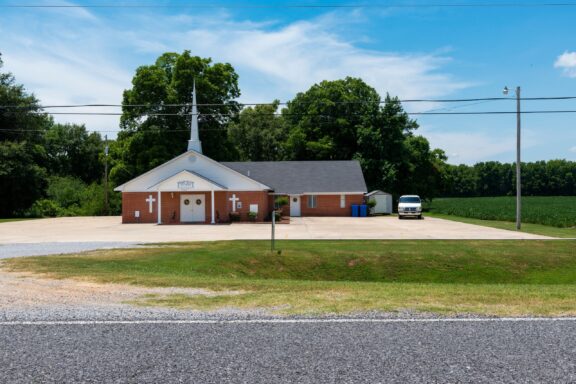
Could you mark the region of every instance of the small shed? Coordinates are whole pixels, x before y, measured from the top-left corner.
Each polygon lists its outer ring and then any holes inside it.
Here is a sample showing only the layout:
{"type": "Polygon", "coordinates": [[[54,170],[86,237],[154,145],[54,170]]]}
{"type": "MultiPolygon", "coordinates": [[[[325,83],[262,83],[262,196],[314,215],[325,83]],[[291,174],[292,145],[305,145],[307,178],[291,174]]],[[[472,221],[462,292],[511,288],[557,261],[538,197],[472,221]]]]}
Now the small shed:
{"type": "Polygon", "coordinates": [[[371,214],[391,214],[393,211],[392,195],[388,193],[378,190],[370,192],[365,195],[368,201],[372,200],[376,202],[376,204],[371,210],[371,214]]]}

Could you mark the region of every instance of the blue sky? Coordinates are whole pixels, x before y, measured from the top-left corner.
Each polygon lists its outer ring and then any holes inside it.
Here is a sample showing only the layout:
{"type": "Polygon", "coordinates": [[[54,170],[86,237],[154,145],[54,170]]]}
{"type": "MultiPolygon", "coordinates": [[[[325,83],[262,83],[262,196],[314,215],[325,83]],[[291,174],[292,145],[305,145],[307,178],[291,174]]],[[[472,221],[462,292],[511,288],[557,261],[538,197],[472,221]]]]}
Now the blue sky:
{"type": "MultiPolygon", "coordinates": [[[[240,75],[241,102],[287,101],[316,82],[352,76],[361,77],[382,95],[388,92],[401,98],[467,98],[500,97],[503,86],[521,86],[523,97],[576,96],[576,1],[574,7],[431,7],[427,1],[310,1],[288,2],[256,1],[201,2],[152,0],[71,2],[43,0],[26,4],[93,4],[170,5],[162,8],[0,8],[0,50],[6,68],[45,104],[118,103],[138,66],[152,63],[162,52],[190,50],[193,54],[232,64],[240,75]],[[237,7],[238,3],[249,5],[316,4],[368,5],[355,8],[336,8],[237,7]],[[221,7],[181,7],[195,3],[225,5],[221,7]],[[383,7],[376,4],[397,4],[403,7],[383,7]]],[[[493,160],[513,162],[515,158],[515,115],[494,115],[490,116],[419,116],[420,131],[434,146],[445,150],[451,163],[470,163],[493,160]]],[[[560,158],[576,160],[576,114],[523,115],[523,160],[530,161],[560,158]]],[[[515,111],[515,101],[511,92],[511,100],[460,104],[405,104],[407,111],[515,111]]],[[[85,123],[88,129],[104,132],[113,137],[119,126],[117,117],[89,116],[58,116],[56,121],[85,123]]],[[[576,109],[576,100],[567,101],[523,102],[524,110],[576,109]]],[[[447,1],[441,4],[480,4],[473,0],[447,1]]],[[[505,1],[518,4],[543,4],[547,1],[505,1]]],[[[0,1],[0,5],[15,5],[17,1],[0,1]]]]}

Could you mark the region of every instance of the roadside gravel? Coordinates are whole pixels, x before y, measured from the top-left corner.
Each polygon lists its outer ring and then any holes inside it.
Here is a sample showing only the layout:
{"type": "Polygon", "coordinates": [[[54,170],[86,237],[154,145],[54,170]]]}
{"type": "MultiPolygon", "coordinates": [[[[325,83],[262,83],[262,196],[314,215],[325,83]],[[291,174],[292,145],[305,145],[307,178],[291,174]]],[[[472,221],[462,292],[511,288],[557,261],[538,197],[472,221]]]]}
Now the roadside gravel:
{"type": "Polygon", "coordinates": [[[69,253],[78,253],[93,250],[101,249],[126,248],[137,246],[139,243],[131,242],[49,242],[45,243],[22,243],[0,244],[0,259],[16,257],[34,256],[69,253]]]}

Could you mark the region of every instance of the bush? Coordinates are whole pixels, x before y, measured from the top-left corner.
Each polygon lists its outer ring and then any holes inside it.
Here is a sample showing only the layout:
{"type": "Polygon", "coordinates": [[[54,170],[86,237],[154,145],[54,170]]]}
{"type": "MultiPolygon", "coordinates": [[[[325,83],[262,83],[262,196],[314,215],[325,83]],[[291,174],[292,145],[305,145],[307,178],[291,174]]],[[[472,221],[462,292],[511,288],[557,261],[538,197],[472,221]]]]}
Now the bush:
{"type": "Polygon", "coordinates": [[[248,217],[250,221],[256,221],[257,217],[257,212],[252,212],[251,210],[248,214],[248,217]]]}
{"type": "Polygon", "coordinates": [[[35,202],[29,210],[27,216],[32,217],[52,217],[61,216],[63,213],[63,209],[54,201],[47,199],[40,199],[35,202]]]}
{"type": "Polygon", "coordinates": [[[281,208],[289,204],[289,200],[288,197],[284,196],[280,196],[275,198],[275,203],[278,208],[281,208]]]}
{"type": "Polygon", "coordinates": [[[275,217],[275,221],[277,222],[281,221],[282,215],[282,211],[280,210],[275,210],[274,213],[275,217]]]}
{"type": "Polygon", "coordinates": [[[229,216],[230,222],[239,222],[240,220],[240,213],[238,212],[232,212],[228,214],[230,215],[229,216]]]}

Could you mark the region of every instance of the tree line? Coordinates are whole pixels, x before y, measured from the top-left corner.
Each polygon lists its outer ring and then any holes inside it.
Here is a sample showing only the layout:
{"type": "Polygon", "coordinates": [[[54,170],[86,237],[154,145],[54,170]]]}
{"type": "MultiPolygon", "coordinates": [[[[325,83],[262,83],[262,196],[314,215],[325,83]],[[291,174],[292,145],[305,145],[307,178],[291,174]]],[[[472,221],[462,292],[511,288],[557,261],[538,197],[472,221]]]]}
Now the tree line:
{"type": "MultiPolygon", "coordinates": [[[[102,186],[103,170],[102,154],[104,146],[101,136],[97,133],[89,133],[83,125],[58,124],[49,116],[42,111],[38,100],[24,89],[23,85],[17,84],[13,75],[1,72],[2,61],[0,56],[0,105],[4,107],[0,111],[0,217],[23,216],[92,215],[105,214],[103,201],[104,191],[102,186]]],[[[115,210],[120,203],[116,202],[115,210]]]]}
{"type": "MultiPolygon", "coordinates": [[[[446,197],[512,196],[516,194],[516,163],[482,162],[472,166],[464,165],[452,165],[446,164],[443,174],[443,180],[440,195],[446,197]]],[[[576,162],[564,160],[551,160],[549,161],[540,161],[521,164],[521,174],[522,194],[529,196],[576,196],[576,162]]]]}
{"type": "MultiPolygon", "coordinates": [[[[89,133],[84,125],[58,124],[44,111],[35,96],[24,89],[10,73],[0,73],[0,217],[116,214],[120,213],[120,195],[112,192],[113,188],[185,152],[190,133],[190,107],[193,85],[196,84],[202,146],[204,154],[218,161],[339,160],[355,159],[360,161],[369,190],[380,189],[394,194],[415,193],[429,199],[438,196],[490,196],[514,194],[514,165],[493,162],[455,166],[447,164],[444,151],[431,148],[427,139],[417,133],[418,123],[405,112],[398,98],[387,94],[383,98],[370,86],[360,79],[350,77],[333,81],[321,81],[283,105],[277,100],[266,104],[244,107],[236,101],[240,95],[238,76],[231,64],[214,61],[185,53],[164,53],[152,64],[139,67],[135,72],[131,88],[124,91],[119,133],[116,140],[110,141],[109,208],[104,207],[104,143],[99,133],[89,133]]],[[[526,194],[574,194],[575,164],[562,160],[523,164],[524,190],[526,194]]]]}

